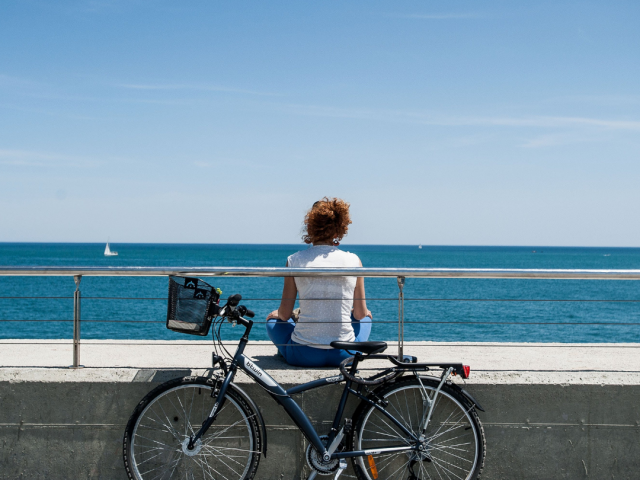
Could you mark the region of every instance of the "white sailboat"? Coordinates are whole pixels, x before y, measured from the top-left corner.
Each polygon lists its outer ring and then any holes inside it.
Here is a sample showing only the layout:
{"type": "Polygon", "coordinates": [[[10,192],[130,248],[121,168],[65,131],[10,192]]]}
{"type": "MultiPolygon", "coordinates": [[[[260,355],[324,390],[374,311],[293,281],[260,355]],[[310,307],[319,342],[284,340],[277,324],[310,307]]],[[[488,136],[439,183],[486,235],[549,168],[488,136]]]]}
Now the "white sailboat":
{"type": "Polygon", "coordinates": [[[108,241],[105,248],[104,255],[107,256],[117,256],[118,254],[119,253],[115,251],[111,251],[109,244],[109,241],[108,241]]]}
{"type": "Polygon", "coordinates": [[[422,249],[422,245],[421,244],[417,247],[420,249],[422,249]]]}

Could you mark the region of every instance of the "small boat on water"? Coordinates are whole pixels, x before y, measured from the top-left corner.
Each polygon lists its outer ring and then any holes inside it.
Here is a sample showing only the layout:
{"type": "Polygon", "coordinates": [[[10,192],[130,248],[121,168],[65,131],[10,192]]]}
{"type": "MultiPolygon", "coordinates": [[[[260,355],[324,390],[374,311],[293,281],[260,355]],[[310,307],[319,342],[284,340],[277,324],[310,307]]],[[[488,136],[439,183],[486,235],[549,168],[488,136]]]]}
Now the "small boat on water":
{"type": "Polygon", "coordinates": [[[422,245],[421,244],[417,247],[420,249],[422,249],[422,245]]]}
{"type": "Polygon", "coordinates": [[[104,255],[107,256],[117,256],[118,254],[119,253],[115,251],[111,251],[109,244],[109,241],[108,241],[105,248],[104,255]]]}

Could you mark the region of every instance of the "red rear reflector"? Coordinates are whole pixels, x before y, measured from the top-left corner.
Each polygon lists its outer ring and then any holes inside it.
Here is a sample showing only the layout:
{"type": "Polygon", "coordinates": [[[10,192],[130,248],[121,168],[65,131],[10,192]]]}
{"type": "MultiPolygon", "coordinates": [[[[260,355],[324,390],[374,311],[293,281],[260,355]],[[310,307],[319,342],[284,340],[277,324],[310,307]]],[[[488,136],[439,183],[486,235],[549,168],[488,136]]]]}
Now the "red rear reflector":
{"type": "Polygon", "coordinates": [[[470,374],[470,366],[466,365],[463,365],[463,378],[469,378],[470,374]]]}

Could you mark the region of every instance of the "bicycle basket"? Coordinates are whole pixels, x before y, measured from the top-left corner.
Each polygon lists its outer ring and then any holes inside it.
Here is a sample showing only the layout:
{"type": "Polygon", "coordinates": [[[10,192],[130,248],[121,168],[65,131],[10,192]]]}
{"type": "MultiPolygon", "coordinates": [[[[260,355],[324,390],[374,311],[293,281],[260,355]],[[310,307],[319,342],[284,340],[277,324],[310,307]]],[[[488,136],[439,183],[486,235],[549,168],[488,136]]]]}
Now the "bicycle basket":
{"type": "Polygon", "coordinates": [[[170,276],[167,318],[167,328],[176,332],[204,336],[208,334],[213,318],[219,311],[219,294],[216,288],[197,278],[170,276]]]}

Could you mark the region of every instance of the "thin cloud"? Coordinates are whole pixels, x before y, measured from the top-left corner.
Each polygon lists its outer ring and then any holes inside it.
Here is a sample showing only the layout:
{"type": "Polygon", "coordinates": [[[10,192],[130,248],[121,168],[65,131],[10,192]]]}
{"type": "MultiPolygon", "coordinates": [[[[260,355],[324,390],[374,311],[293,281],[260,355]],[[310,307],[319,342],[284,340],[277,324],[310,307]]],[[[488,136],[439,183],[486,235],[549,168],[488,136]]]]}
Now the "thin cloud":
{"type": "Polygon", "coordinates": [[[266,166],[263,162],[250,161],[238,159],[226,158],[221,158],[214,161],[193,161],[192,164],[199,168],[225,168],[232,164],[235,167],[241,167],[260,168],[266,166]]]}
{"type": "Polygon", "coordinates": [[[281,94],[270,92],[266,92],[242,89],[233,88],[215,85],[195,84],[118,84],[117,87],[135,90],[160,91],[183,91],[187,90],[196,91],[202,91],[219,92],[245,94],[263,96],[281,96],[281,94]]]}
{"type": "Polygon", "coordinates": [[[467,12],[469,13],[453,13],[431,14],[391,14],[387,16],[397,18],[413,19],[430,20],[439,20],[462,19],[485,18],[485,16],[480,14],[467,12]]]}
{"type": "Polygon", "coordinates": [[[32,87],[41,86],[42,84],[24,78],[12,76],[0,73],[0,87],[11,87],[28,88],[32,87]]]}
{"type": "Polygon", "coordinates": [[[201,168],[209,168],[214,166],[216,165],[210,162],[196,161],[192,163],[194,164],[194,165],[201,168]]]}
{"type": "Polygon", "coordinates": [[[554,128],[569,127],[594,127],[611,130],[617,130],[640,131],[640,121],[616,120],[580,117],[540,116],[539,117],[519,118],[480,118],[476,120],[479,124],[502,126],[554,128]]]}
{"type": "MultiPolygon", "coordinates": [[[[65,112],[48,110],[43,109],[39,108],[29,108],[17,106],[9,104],[0,104],[0,108],[8,109],[25,112],[56,117],[84,120],[101,120],[105,117],[98,117],[94,116],[82,115],[69,114],[65,112]]],[[[46,97],[33,97],[36,98],[48,98],[46,97]]]]}
{"type": "Polygon", "coordinates": [[[570,103],[589,104],[605,106],[612,106],[616,107],[621,106],[627,107],[631,104],[635,105],[640,104],[640,95],[628,94],[630,95],[571,95],[559,97],[553,97],[547,100],[547,103],[570,103]]]}
{"type": "Polygon", "coordinates": [[[531,149],[552,147],[589,142],[598,142],[609,137],[604,131],[597,132],[589,131],[590,132],[572,130],[572,131],[567,132],[547,134],[534,137],[529,139],[522,144],[522,147],[531,149]]]}
{"type": "Polygon", "coordinates": [[[121,11],[126,7],[130,6],[129,4],[135,5],[134,1],[129,3],[119,0],[88,0],[81,2],[76,2],[66,10],[71,13],[77,12],[92,13],[101,13],[106,12],[121,11]]]}
{"type": "Polygon", "coordinates": [[[417,112],[392,110],[349,109],[308,105],[298,105],[294,104],[284,107],[290,112],[299,115],[358,119],[376,121],[399,122],[440,126],[482,126],[552,128],[593,128],[624,131],[640,131],[640,121],[603,119],[584,117],[554,116],[504,117],[488,117],[444,116],[417,112]]]}
{"type": "MultiPolygon", "coordinates": [[[[173,105],[190,105],[197,101],[194,99],[172,99],[128,98],[115,98],[106,96],[102,97],[95,96],[93,97],[89,96],[73,95],[53,93],[30,93],[25,96],[32,98],[51,100],[60,100],[70,102],[81,102],[111,103],[115,102],[124,103],[139,103],[150,104],[173,105]]],[[[95,119],[101,119],[104,117],[95,117],[74,115],[69,118],[95,119]]],[[[48,111],[42,113],[51,114],[48,111]]],[[[6,108],[14,108],[8,106],[6,108]]]]}
{"type": "Polygon", "coordinates": [[[23,150],[5,149],[0,149],[0,165],[32,167],[94,167],[100,165],[101,162],[88,158],[55,153],[44,152],[23,150]]]}

